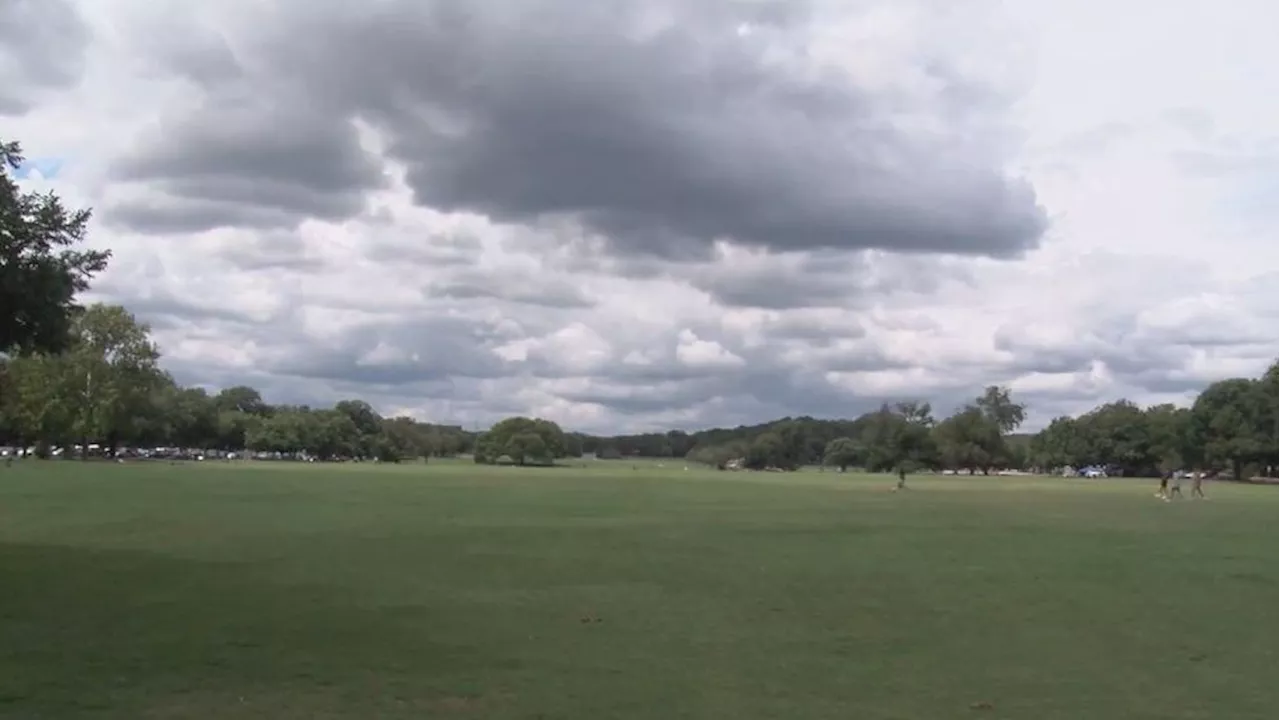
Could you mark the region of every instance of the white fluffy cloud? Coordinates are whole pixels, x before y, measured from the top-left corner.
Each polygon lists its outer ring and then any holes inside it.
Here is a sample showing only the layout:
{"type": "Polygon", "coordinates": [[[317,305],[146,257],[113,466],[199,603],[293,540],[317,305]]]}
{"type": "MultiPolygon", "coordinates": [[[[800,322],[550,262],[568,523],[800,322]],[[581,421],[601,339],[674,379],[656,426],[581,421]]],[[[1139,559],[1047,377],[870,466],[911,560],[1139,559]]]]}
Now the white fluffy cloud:
{"type": "Polygon", "coordinates": [[[1276,3],[1113,4],[1052,2],[945,4],[925,0],[842,3],[622,0],[598,11],[552,3],[347,3],[231,0],[195,12],[189,2],[50,0],[14,18],[44,40],[0,53],[5,132],[60,171],[24,181],[98,210],[92,240],[116,253],[93,297],[124,303],[152,324],[172,371],[189,384],[253,383],[272,400],[318,403],[359,395],[384,410],[472,426],[515,412],[540,414],[588,431],[609,432],[756,422],[783,415],[855,415],[889,398],[929,398],[945,410],[992,383],[1008,383],[1030,406],[1030,425],[1122,396],[1140,402],[1186,401],[1201,385],[1223,376],[1260,373],[1278,349],[1276,3]]]}

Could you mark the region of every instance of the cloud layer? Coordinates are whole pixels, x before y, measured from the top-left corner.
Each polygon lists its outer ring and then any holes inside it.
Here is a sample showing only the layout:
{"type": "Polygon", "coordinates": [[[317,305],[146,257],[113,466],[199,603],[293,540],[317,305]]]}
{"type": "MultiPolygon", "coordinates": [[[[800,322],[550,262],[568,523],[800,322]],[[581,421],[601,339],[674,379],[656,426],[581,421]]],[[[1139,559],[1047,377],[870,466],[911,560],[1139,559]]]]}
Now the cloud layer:
{"type": "Polygon", "coordinates": [[[929,398],[947,409],[991,383],[1010,383],[1032,406],[1032,423],[1120,396],[1142,401],[1178,400],[1218,376],[1259,373],[1277,347],[1275,94],[1224,92],[1219,77],[1243,68],[1274,78],[1274,39],[1246,29],[1275,9],[1260,1],[1206,14],[1241,31],[1231,63],[1200,58],[1195,25],[1170,29],[1167,73],[1199,68],[1176,93],[1155,76],[1109,118],[1092,110],[1125,69],[1070,68],[1060,29],[1084,10],[976,4],[957,15],[934,2],[613,2],[572,9],[562,3],[228,2],[190,13],[173,4],[114,1],[17,5],[0,20],[38,26],[46,41],[6,51],[0,69],[22,79],[0,102],[29,153],[68,158],[51,188],[99,211],[94,241],[115,248],[116,260],[94,294],[126,304],[152,323],[175,373],[187,383],[255,383],[272,399],[317,403],[352,395],[436,421],[484,424],[507,413],[536,413],[594,432],[752,422],[786,414],[854,415],[888,398],[929,398]],[[1185,104],[1199,87],[1217,94],[1202,108],[1185,104]]]}

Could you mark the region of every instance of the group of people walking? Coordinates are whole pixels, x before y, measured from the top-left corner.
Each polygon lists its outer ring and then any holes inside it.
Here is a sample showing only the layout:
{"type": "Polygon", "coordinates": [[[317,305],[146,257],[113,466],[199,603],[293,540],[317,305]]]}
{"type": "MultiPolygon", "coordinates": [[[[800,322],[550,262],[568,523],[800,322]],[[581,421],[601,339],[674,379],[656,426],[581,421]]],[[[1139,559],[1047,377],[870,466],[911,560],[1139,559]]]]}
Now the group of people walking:
{"type": "Polygon", "coordinates": [[[1191,498],[1206,499],[1203,489],[1203,480],[1213,478],[1217,474],[1215,470],[1208,472],[1196,471],[1171,470],[1162,474],[1160,481],[1160,489],[1154,496],[1167,502],[1175,498],[1182,498],[1182,484],[1184,480],[1190,479],[1192,484],[1191,491],[1191,498]]]}

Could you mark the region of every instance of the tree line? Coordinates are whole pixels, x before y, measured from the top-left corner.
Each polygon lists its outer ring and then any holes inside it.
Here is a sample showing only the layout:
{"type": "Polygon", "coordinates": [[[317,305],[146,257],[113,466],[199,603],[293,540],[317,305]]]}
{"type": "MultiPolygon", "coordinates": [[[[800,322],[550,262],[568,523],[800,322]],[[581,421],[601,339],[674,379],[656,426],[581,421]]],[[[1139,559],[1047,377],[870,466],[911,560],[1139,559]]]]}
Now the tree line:
{"type": "Polygon", "coordinates": [[[1280,441],[1277,437],[1278,411],[1278,365],[1273,362],[1259,378],[1233,378],[1215,382],[1202,391],[1190,407],[1182,408],[1167,404],[1143,408],[1125,399],[1105,404],[1079,417],[1059,417],[1031,439],[1029,450],[1032,461],[1044,467],[1107,465],[1127,475],[1149,475],[1175,469],[1197,468],[1224,471],[1237,480],[1257,475],[1276,477],[1280,441]]]}
{"type": "Polygon", "coordinates": [[[1277,366],[1273,363],[1260,378],[1232,378],[1209,385],[1188,408],[1165,405],[1144,408],[1122,399],[1077,417],[1059,417],[1033,436],[1015,434],[1026,414],[1007,388],[992,386],[948,417],[937,419],[929,402],[893,402],[853,419],[786,418],[755,426],[603,437],[567,432],[548,419],[509,417],[482,434],[405,417],[383,418],[364,400],[345,400],[327,408],[268,404],[257,390],[243,385],[215,391],[182,386],[159,367],[160,354],[147,328],[123,307],[99,304],[83,308],[76,299],[110,260],[110,252],[83,248],[91,212],[67,210],[56,195],[22,192],[10,174],[23,163],[18,143],[0,143],[0,325],[0,443],[47,452],[50,448],[98,445],[108,453],[123,447],[173,447],[329,459],[397,460],[470,454],[476,462],[533,465],[589,454],[604,460],[636,457],[681,458],[713,466],[789,470],[816,464],[840,469],[989,471],[1006,468],[1050,470],[1101,464],[1120,474],[1143,475],[1178,467],[1218,468],[1240,477],[1256,473],[1274,474],[1277,463],[1277,366]]]}
{"type": "Polygon", "coordinates": [[[382,418],[366,401],[344,400],[329,408],[267,404],[256,389],[239,385],[212,394],[199,387],[183,387],[159,367],[160,355],[145,326],[123,307],[99,304],[71,312],[65,349],[55,352],[17,352],[0,360],[0,442],[46,454],[56,447],[78,447],[85,457],[94,444],[111,457],[121,448],[172,448],[232,452],[252,451],[324,460],[346,458],[394,460],[456,454],[470,450],[471,436],[458,428],[422,423],[410,417],[382,418]]]}

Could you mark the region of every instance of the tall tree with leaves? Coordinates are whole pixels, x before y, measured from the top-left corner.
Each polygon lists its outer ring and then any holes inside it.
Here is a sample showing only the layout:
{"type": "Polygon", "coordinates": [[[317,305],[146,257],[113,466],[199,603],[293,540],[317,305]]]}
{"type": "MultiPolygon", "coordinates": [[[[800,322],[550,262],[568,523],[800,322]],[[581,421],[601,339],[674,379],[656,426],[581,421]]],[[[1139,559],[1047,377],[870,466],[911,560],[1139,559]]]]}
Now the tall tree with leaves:
{"type": "Polygon", "coordinates": [[[544,419],[521,417],[509,417],[497,423],[477,441],[475,452],[476,461],[492,463],[504,456],[519,466],[531,463],[550,464],[557,458],[564,457],[564,433],[556,423],[544,419]]]}
{"type": "Polygon", "coordinates": [[[1276,454],[1274,421],[1277,398],[1269,392],[1267,376],[1260,380],[1234,378],[1213,383],[1200,394],[1191,409],[1189,434],[1193,441],[1202,448],[1205,461],[1229,469],[1234,479],[1242,479],[1245,466],[1252,463],[1265,466],[1274,460],[1276,454]]]}
{"type": "Polygon", "coordinates": [[[60,356],[40,354],[28,354],[9,359],[5,364],[5,387],[0,399],[0,410],[6,418],[9,440],[23,446],[34,445],[46,450],[49,444],[68,440],[72,434],[75,408],[65,360],[60,356]]]}
{"type": "Polygon", "coordinates": [[[1004,453],[1004,444],[998,422],[977,405],[968,405],[955,414],[939,423],[934,433],[936,438],[943,465],[957,470],[964,469],[972,473],[980,469],[985,475],[1002,461],[1004,453]]]}
{"type": "Polygon", "coordinates": [[[841,437],[832,440],[826,445],[823,457],[823,465],[838,467],[841,472],[845,472],[848,467],[858,462],[862,453],[861,448],[854,439],[846,437],[841,437]]]}
{"type": "Polygon", "coordinates": [[[54,193],[22,192],[11,174],[24,162],[20,145],[16,142],[0,142],[0,309],[0,352],[15,354],[26,352],[59,352],[70,346],[77,293],[86,289],[91,278],[106,267],[110,252],[81,248],[91,214],[89,210],[69,211],[54,193]]]}
{"type": "Polygon", "coordinates": [[[163,387],[165,378],[158,367],[159,352],[150,338],[150,329],[122,306],[94,304],[77,314],[72,331],[74,345],[61,359],[68,364],[67,378],[72,391],[80,396],[75,417],[76,435],[84,440],[94,439],[106,442],[112,450],[125,440],[135,440],[151,413],[155,393],[163,387]]]}
{"type": "Polygon", "coordinates": [[[1010,388],[992,385],[986,388],[981,396],[975,400],[975,406],[981,410],[982,414],[992,421],[999,427],[1001,434],[1007,434],[1017,429],[1022,423],[1025,418],[1025,406],[1012,400],[1010,388]]]}

